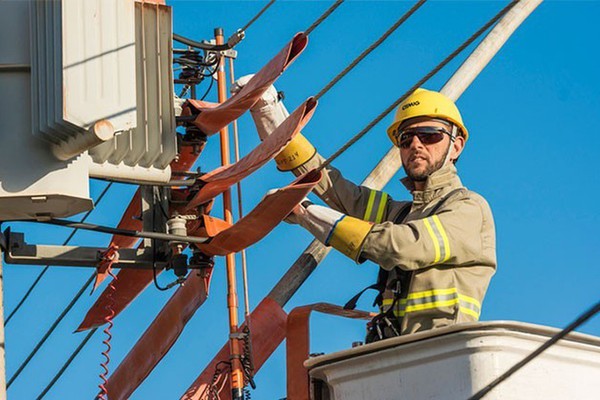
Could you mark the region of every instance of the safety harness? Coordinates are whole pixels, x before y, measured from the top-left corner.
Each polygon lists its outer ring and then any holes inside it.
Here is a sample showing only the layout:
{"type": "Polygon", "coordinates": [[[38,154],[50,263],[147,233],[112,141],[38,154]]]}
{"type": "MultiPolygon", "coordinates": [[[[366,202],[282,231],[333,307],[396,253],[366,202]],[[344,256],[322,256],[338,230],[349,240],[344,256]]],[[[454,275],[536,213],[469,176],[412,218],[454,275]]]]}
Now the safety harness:
{"type": "MultiPolygon", "coordinates": [[[[368,343],[400,335],[400,328],[393,311],[400,300],[408,295],[409,285],[412,278],[412,272],[407,271],[395,266],[396,278],[388,284],[390,271],[380,267],[376,283],[369,286],[360,291],[354,296],[344,305],[344,309],[351,310],[355,309],[358,301],[364,292],[370,289],[375,289],[379,292],[373,303],[373,306],[378,306],[381,311],[383,300],[383,294],[387,288],[393,291],[394,297],[392,304],[385,312],[381,312],[372,319],[367,325],[368,334],[367,332],[366,342],[368,343]]],[[[432,216],[443,206],[445,202],[455,194],[467,190],[464,188],[457,188],[447,194],[429,211],[425,217],[432,216]]],[[[412,202],[407,202],[400,211],[398,215],[394,220],[394,224],[400,224],[404,223],[411,210],[412,202]]]]}

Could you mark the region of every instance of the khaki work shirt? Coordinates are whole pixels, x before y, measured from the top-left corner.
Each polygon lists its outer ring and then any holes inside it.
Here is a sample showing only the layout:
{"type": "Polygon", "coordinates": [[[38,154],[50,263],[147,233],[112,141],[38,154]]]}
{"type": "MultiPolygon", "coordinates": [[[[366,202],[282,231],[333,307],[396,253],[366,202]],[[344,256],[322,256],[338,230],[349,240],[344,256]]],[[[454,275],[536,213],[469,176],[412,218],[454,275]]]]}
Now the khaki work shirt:
{"type": "MultiPolygon", "coordinates": [[[[394,310],[402,334],[412,333],[462,322],[478,321],[481,310],[481,304],[496,267],[495,232],[493,217],[488,204],[482,196],[463,187],[454,165],[447,165],[429,176],[423,191],[417,191],[408,177],[401,180],[414,196],[410,211],[404,222],[397,220],[402,208],[407,206],[407,202],[393,200],[388,194],[355,184],[345,179],[337,169],[328,167],[323,170],[324,175],[315,191],[323,201],[335,210],[373,223],[372,229],[363,242],[357,263],[368,259],[389,271],[388,288],[383,295],[383,312],[392,305],[394,296],[393,291],[398,281],[402,281],[402,292],[394,310]],[[429,215],[435,204],[451,193],[434,215],[429,215]]],[[[295,174],[301,174],[320,165],[325,160],[317,153],[311,160],[295,170],[295,174]]]]}

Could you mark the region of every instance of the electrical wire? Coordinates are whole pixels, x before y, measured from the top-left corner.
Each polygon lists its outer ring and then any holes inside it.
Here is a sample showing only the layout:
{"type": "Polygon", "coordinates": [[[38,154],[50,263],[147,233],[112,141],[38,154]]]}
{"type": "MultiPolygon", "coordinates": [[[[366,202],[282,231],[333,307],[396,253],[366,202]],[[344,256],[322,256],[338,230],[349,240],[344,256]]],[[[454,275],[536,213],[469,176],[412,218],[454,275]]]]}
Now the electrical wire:
{"type": "Polygon", "coordinates": [[[271,0],[247,23],[239,30],[244,31],[245,31],[266,11],[269,7],[275,3],[275,0],[271,0]]]}
{"type": "Polygon", "coordinates": [[[31,360],[37,353],[42,346],[71,309],[73,308],[75,304],[94,280],[96,273],[94,272],[83,285],[71,301],[47,331],[28,356],[21,364],[7,382],[7,390],[10,386],[21,373],[31,360]]]}
{"type": "Polygon", "coordinates": [[[315,29],[327,18],[345,1],[343,0],[336,0],[332,6],[331,6],[316,20],[313,23],[304,33],[307,37],[315,29]]]}
{"type": "Polygon", "coordinates": [[[377,124],[417,89],[420,87],[438,72],[451,61],[460,53],[486,31],[519,2],[521,0],[513,0],[476,32],[441,62],[398,99],[345,144],[316,169],[317,172],[325,168],[339,156],[343,153],[360,139],[377,124]]]}
{"type": "Polygon", "coordinates": [[[88,333],[80,343],[60,369],[48,384],[38,396],[35,400],[41,400],[50,390],[54,385],[60,378],[76,357],[81,351],[98,329],[99,328],[94,328],[88,332],[88,333]]]}
{"type": "Polygon", "coordinates": [[[208,87],[206,91],[203,95],[199,100],[202,101],[207,97],[210,92],[211,88],[212,89],[214,81],[214,78],[211,76],[210,82],[208,87]]]}
{"type": "Polygon", "coordinates": [[[228,39],[227,43],[219,45],[214,45],[214,44],[198,42],[180,35],[173,33],[173,40],[192,47],[210,51],[222,51],[231,49],[233,46],[228,39]]]}
{"type": "Polygon", "coordinates": [[[600,311],[600,301],[582,314],[574,321],[569,325],[551,338],[530,354],[517,363],[503,374],[468,399],[469,400],[478,400],[482,398],[494,388],[504,381],[549,348],[555,344],[588,320],[600,311]]]}
{"type": "Polygon", "coordinates": [[[227,376],[226,373],[230,371],[231,367],[231,363],[227,361],[219,361],[215,366],[215,371],[212,378],[210,383],[206,386],[201,394],[200,393],[199,399],[206,400],[210,400],[218,398],[218,394],[223,389],[218,389],[217,385],[219,380],[225,375],[225,380],[227,376]],[[224,368],[220,367],[222,364],[226,366],[224,368]]]}
{"type": "MultiPolygon", "coordinates": [[[[32,351],[7,382],[7,390],[17,378],[53,332],[66,315],[73,307],[95,278],[95,273],[93,273],[80,289],[71,301],[36,345],[32,351]]],[[[86,337],[58,373],[40,395],[38,398],[42,398],[46,394],[59,378],[96,331],[94,328],[86,337]]],[[[18,311],[29,297],[49,268],[48,264],[40,273],[15,308],[6,318],[5,327],[18,311]]],[[[242,30],[245,30],[261,16],[276,0],[272,0],[251,20],[246,24],[242,30]]],[[[188,45],[203,48],[207,46],[201,45],[186,38],[174,34],[174,39],[188,45]]],[[[96,207],[111,186],[113,182],[109,182],[96,201],[96,207]]],[[[76,227],[62,245],[67,245],[80,228],[76,227]]],[[[212,88],[214,79],[211,79],[209,86],[205,94],[202,96],[202,100],[206,97],[212,88]]],[[[84,223],[93,210],[89,210],[79,222],[84,223]]],[[[219,50],[215,47],[208,46],[211,50],[219,50]]],[[[215,63],[206,65],[211,66],[218,63],[218,58],[215,63]]],[[[212,77],[212,73],[209,75],[202,75],[212,77]]],[[[187,65],[183,62],[182,65],[187,65]]]]}
{"type": "MultiPolygon", "coordinates": [[[[22,306],[31,294],[37,285],[48,270],[50,265],[46,265],[31,285],[25,294],[21,299],[15,308],[9,314],[5,321],[5,327],[7,326],[12,318],[15,314],[22,306]]],[[[95,203],[95,207],[99,205],[105,195],[112,185],[111,181],[102,191],[98,197],[95,203]]],[[[74,229],[63,243],[63,247],[64,246],[68,245],[70,241],[78,230],[79,229],[74,229]]],[[[90,210],[84,215],[80,221],[81,223],[85,222],[95,208],[91,210],[90,210]]]]}
{"type": "MultiPolygon", "coordinates": [[[[508,5],[502,11],[448,57],[391,106],[364,129],[356,135],[337,152],[330,157],[320,169],[328,165],[343,152],[361,138],[362,136],[382,119],[415,90],[434,75],[464,49],[516,4],[520,0],[514,0],[508,5]]],[[[15,380],[48,337],[54,330],[58,324],[70,310],[86,289],[93,281],[95,274],[93,274],[44,336],[25,361],[8,381],[7,388],[15,380]]],[[[41,399],[62,375],[66,369],[96,331],[98,329],[92,329],[88,334],[38,398],[41,399]]],[[[317,96],[321,96],[334,85],[351,69],[378,45],[371,47],[361,54],[354,64],[348,67],[326,86],[317,96]]],[[[334,11],[344,0],[336,0],[336,2],[318,19],[304,32],[308,35],[334,11]]],[[[275,1],[273,0],[259,12],[259,15],[251,20],[245,29],[253,23],[275,1]]],[[[600,302],[591,311],[585,314],[590,314],[586,319],[578,323],[580,324],[584,322],[600,310],[600,302]]],[[[561,338],[561,336],[544,348],[540,347],[541,351],[545,350],[561,338]]],[[[388,31],[381,40],[382,42],[392,32],[388,31]]],[[[424,1],[420,1],[413,8],[421,5],[424,1]]],[[[563,336],[569,332],[567,327],[563,336]]],[[[579,325],[574,325],[571,330],[575,329],[579,325]]],[[[469,400],[477,399],[474,397],[469,400]]],[[[396,28],[389,28],[392,30],[396,28]]],[[[16,310],[11,313],[12,315],[16,310]]]]}
{"type": "Polygon", "coordinates": [[[427,0],[420,0],[403,15],[378,39],[366,49],[342,71],[335,77],[315,96],[315,100],[318,100],[327,92],[361,61],[384,41],[422,6],[427,0]]]}

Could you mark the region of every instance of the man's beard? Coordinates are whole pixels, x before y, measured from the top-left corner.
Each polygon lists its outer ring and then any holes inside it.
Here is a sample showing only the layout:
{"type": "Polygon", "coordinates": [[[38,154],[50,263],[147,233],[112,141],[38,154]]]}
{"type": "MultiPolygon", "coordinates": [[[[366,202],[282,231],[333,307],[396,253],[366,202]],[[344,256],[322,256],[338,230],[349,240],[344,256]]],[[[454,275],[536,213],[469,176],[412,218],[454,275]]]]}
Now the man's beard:
{"type": "Polygon", "coordinates": [[[414,172],[403,163],[403,166],[408,177],[414,182],[424,182],[431,174],[440,169],[443,165],[445,160],[441,159],[433,164],[428,164],[426,168],[421,172],[414,172]]]}

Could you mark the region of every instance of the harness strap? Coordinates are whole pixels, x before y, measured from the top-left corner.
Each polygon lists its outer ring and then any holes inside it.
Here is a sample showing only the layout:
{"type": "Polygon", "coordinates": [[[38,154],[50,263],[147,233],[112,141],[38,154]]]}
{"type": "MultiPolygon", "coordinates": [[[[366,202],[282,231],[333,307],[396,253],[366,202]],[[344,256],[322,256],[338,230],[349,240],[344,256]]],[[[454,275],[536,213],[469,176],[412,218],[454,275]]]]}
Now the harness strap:
{"type": "MultiPolygon", "coordinates": [[[[390,271],[380,268],[378,273],[377,282],[365,288],[354,296],[342,307],[347,310],[354,310],[360,297],[361,297],[364,292],[370,289],[376,289],[380,292],[373,302],[373,306],[377,305],[381,307],[383,298],[383,292],[385,291],[390,271]]],[[[444,205],[446,201],[454,195],[467,189],[461,187],[453,190],[447,194],[428,212],[426,217],[433,215],[444,205]]],[[[405,220],[410,212],[412,202],[407,202],[405,206],[400,211],[394,222],[396,224],[404,223],[405,220]]],[[[401,292],[398,290],[394,299],[394,304],[388,309],[393,311],[395,304],[401,296],[401,292]]],[[[411,273],[407,273],[407,278],[410,280],[411,273]]]]}
{"type": "MultiPolygon", "coordinates": [[[[354,310],[360,297],[361,297],[364,292],[370,289],[376,289],[379,293],[373,302],[373,306],[377,305],[381,306],[383,298],[382,294],[385,290],[387,281],[389,276],[389,271],[388,271],[380,267],[376,283],[369,286],[365,288],[358,293],[354,296],[345,304],[343,308],[347,310],[354,310]]],[[[400,211],[397,218],[395,219],[395,223],[402,223],[406,218],[410,212],[412,202],[407,202],[404,206],[400,211]]]]}

